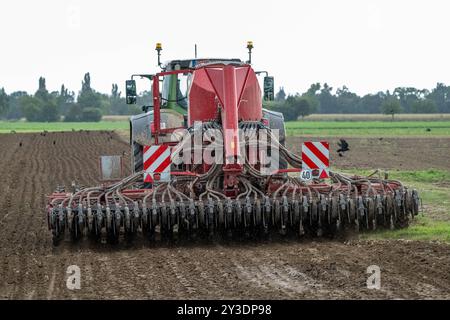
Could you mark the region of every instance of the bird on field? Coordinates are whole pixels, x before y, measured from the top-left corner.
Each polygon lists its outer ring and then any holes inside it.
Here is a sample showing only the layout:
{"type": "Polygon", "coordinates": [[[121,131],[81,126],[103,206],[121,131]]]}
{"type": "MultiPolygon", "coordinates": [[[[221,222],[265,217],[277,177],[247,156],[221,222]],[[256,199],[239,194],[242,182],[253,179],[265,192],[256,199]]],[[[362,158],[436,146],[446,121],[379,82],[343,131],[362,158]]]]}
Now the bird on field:
{"type": "Polygon", "coordinates": [[[431,129],[429,128],[426,129],[427,132],[431,132],[431,129]]]}
{"type": "Polygon", "coordinates": [[[54,139],[53,144],[54,145],[56,145],[56,141],[54,139]]]}
{"type": "Polygon", "coordinates": [[[344,139],[340,139],[340,142],[338,142],[339,149],[337,151],[340,157],[343,157],[343,154],[348,151],[350,151],[349,146],[349,144],[344,139]]]}
{"type": "Polygon", "coordinates": [[[21,142],[20,141],[19,146],[22,147],[23,143],[21,142]]]}

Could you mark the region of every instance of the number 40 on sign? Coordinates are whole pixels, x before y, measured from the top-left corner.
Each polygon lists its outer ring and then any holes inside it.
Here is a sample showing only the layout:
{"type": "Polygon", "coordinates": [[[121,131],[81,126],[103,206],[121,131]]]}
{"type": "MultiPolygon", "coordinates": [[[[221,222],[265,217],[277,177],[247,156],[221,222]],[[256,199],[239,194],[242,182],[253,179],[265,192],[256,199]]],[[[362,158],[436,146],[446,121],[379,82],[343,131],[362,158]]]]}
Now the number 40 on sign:
{"type": "Polygon", "coordinates": [[[301,180],[308,181],[314,178],[324,179],[329,177],[329,142],[304,142],[302,145],[302,163],[301,180]]]}

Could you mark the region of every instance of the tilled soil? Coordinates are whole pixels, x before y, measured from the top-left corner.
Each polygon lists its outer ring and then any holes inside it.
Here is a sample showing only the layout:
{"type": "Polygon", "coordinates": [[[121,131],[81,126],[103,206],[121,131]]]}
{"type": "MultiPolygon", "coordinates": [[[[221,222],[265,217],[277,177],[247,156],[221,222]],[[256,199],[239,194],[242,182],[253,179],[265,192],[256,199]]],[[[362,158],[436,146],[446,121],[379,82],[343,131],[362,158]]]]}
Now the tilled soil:
{"type": "Polygon", "coordinates": [[[65,242],[55,249],[52,245],[45,214],[45,196],[53,191],[58,184],[70,185],[74,180],[84,185],[98,184],[98,155],[125,154],[126,169],[129,173],[129,146],[114,133],[102,132],[72,132],[68,133],[24,134],[0,135],[0,299],[158,299],[192,299],[201,298],[218,299],[259,298],[263,299],[336,298],[360,299],[365,298],[439,298],[450,299],[450,245],[430,242],[392,241],[325,240],[313,241],[276,240],[272,242],[227,243],[223,242],[181,244],[175,245],[161,244],[149,245],[143,240],[131,245],[121,244],[116,247],[86,242],[75,245],[65,242]],[[67,268],[72,265],[80,266],[81,273],[81,289],[73,291],[66,288],[67,268]],[[371,290],[366,287],[367,267],[377,265],[381,270],[381,290],[371,290]]]}
{"type": "Polygon", "coordinates": [[[337,152],[340,138],[291,137],[287,137],[286,146],[291,150],[301,155],[301,146],[303,141],[320,141],[324,140],[330,143],[330,162],[332,170],[336,168],[351,169],[357,168],[364,169],[387,169],[410,170],[437,169],[450,170],[450,138],[420,138],[408,137],[394,138],[390,137],[378,138],[365,137],[359,138],[344,138],[349,145],[350,151],[343,153],[341,158],[337,152]]]}

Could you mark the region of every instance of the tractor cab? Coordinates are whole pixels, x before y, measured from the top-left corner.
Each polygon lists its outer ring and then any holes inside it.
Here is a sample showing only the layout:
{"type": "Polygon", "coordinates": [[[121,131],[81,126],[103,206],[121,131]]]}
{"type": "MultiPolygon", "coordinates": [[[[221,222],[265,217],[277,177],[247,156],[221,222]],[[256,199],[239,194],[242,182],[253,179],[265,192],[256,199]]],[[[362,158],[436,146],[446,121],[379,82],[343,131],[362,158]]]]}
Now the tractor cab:
{"type": "MultiPolygon", "coordinates": [[[[181,114],[186,114],[188,106],[188,93],[191,82],[192,74],[189,72],[185,73],[180,73],[167,75],[163,77],[160,90],[161,94],[161,109],[171,109],[181,114]]],[[[231,63],[242,64],[243,62],[239,59],[230,59],[209,58],[205,59],[196,59],[174,60],[166,62],[161,68],[166,72],[186,70],[189,71],[201,65],[216,63],[231,63]]]]}

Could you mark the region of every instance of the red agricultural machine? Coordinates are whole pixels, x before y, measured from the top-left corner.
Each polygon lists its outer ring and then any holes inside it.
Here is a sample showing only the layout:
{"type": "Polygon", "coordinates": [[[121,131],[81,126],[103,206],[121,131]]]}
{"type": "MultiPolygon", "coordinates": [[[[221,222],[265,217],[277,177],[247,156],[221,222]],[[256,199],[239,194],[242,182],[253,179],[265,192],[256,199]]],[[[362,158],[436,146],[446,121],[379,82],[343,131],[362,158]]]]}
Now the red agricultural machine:
{"type": "MultiPolygon", "coordinates": [[[[238,59],[198,59],[170,61],[164,65],[160,63],[161,44],[156,45],[160,73],[135,75],[126,83],[127,103],[135,105],[137,98],[135,76],[152,81],[152,104],[143,107],[144,113],[130,118],[130,129],[133,172],[131,176],[95,187],[77,189],[70,194],[61,189],[50,196],[47,211],[49,226],[55,245],[69,233],[73,242],[87,235],[96,240],[105,239],[110,243],[117,243],[121,237],[131,241],[139,232],[150,239],[161,238],[221,235],[235,237],[265,236],[273,232],[283,234],[296,233],[301,236],[333,235],[345,230],[374,230],[378,228],[398,228],[407,226],[409,219],[417,215],[419,207],[418,193],[403,186],[401,182],[388,179],[377,174],[367,177],[342,175],[328,170],[328,144],[324,142],[306,142],[301,157],[285,148],[285,131],[283,114],[263,109],[262,100],[273,100],[274,87],[273,80],[266,72],[255,72],[251,65],[251,52],[254,44],[248,42],[249,61],[243,62],[238,59]],[[263,93],[257,77],[265,73],[263,93]]],[[[121,160],[106,158],[101,160],[104,168],[114,171],[114,164],[121,160]]]]}

